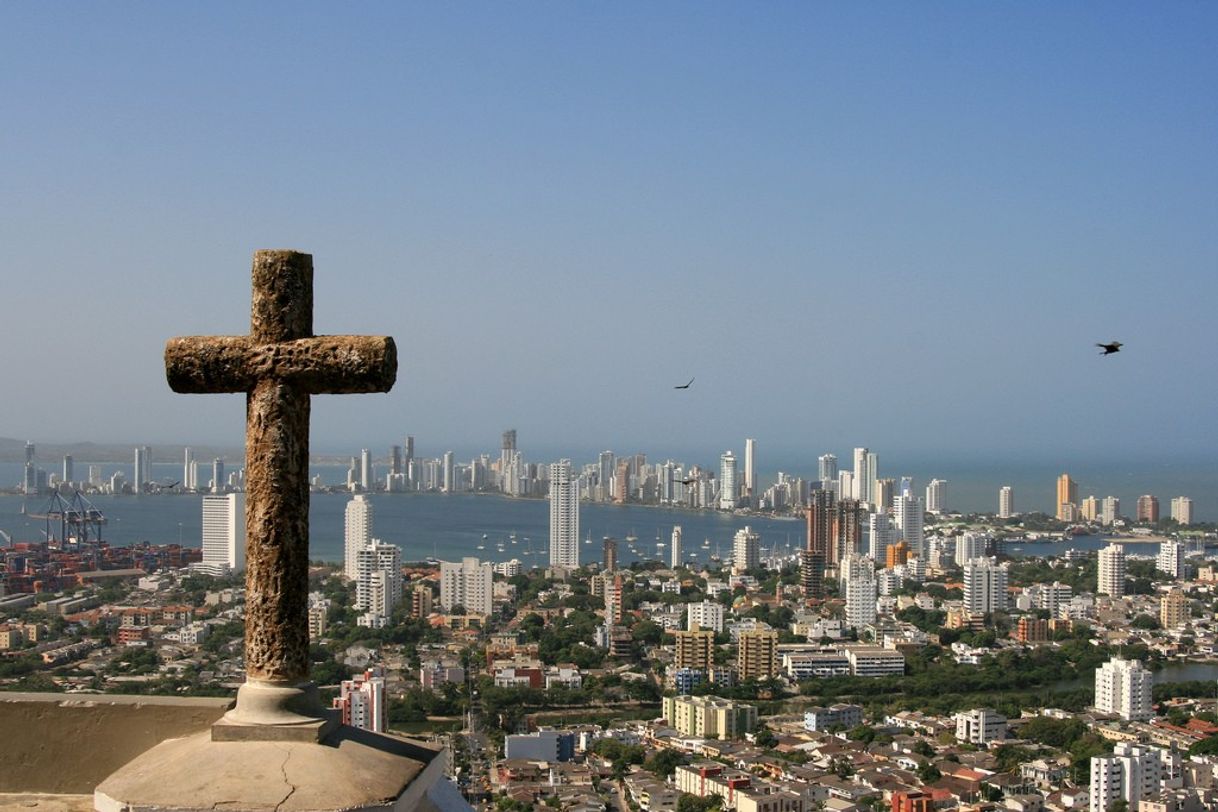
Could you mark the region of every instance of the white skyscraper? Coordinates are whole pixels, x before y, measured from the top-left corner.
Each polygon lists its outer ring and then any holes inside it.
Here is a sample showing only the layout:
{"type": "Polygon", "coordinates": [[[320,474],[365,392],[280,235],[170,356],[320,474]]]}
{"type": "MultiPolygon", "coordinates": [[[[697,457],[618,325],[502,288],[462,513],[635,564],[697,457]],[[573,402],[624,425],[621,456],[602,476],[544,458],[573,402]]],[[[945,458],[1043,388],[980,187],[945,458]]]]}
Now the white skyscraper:
{"type": "Polygon", "coordinates": [[[355,607],[377,616],[388,617],[401,599],[403,593],[400,550],[396,545],[388,544],[374,538],[357,553],[357,570],[355,607]]]}
{"type": "Polygon", "coordinates": [[[716,632],[722,632],[724,628],[724,606],[716,601],[703,601],[698,603],[687,604],[687,630],[710,629],[716,632]]]}
{"type": "Polygon", "coordinates": [[[549,499],[550,503],[550,567],[573,568],[579,567],[579,482],[572,474],[570,461],[565,459],[549,466],[550,481],[549,499]]]}
{"type": "MultiPolygon", "coordinates": [[[[853,497],[866,504],[871,505],[874,499],[874,486],[877,475],[877,455],[866,448],[855,448],[853,456],[854,465],[853,478],[853,497]]],[[[843,493],[843,498],[847,495],[843,493]]]]}
{"type": "Polygon", "coordinates": [[[1181,525],[1191,525],[1193,518],[1193,503],[1190,497],[1183,496],[1178,496],[1171,499],[1171,518],[1181,525]]]}
{"type": "Polygon", "coordinates": [[[999,564],[990,558],[975,558],[966,562],[964,566],[964,607],[967,611],[980,614],[987,614],[1006,610],[1007,603],[1008,564],[999,564]]]}
{"type": "Polygon", "coordinates": [[[670,567],[676,568],[682,565],[682,527],[679,525],[673,527],[670,544],[670,567]]]}
{"type": "Polygon", "coordinates": [[[1095,674],[1095,706],[1100,712],[1115,714],[1128,721],[1144,721],[1153,717],[1153,674],[1138,661],[1113,657],[1110,661],[1100,666],[1095,674]]]}
{"type": "Polygon", "coordinates": [[[897,540],[904,540],[909,549],[910,555],[924,560],[926,555],[923,533],[923,508],[921,500],[915,498],[911,495],[899,495],[894,500],[894,518],[897,540]]]}
{"type": "Polygon", "coordinates": [[[926,511],[937,515],[945,512],[946,494],[947,480],[932,479],[926,489],[926,511]]]}
{"type": "Polygon", "coordinates": [[[373,529],[373,515],[372,504],[365,495],[356,495],[347,504],[345,516],[344,575],[351,580],[358,578],[358,555],[371,541],[373,529]]]}
{"type": "Polygon", "coordinates": [[[757,503],[756,460],[756,439],[747,438],[745,442],[744,465],[744,485],[745,497],[750,508],[756,507],[757,503]]]}
{"type": "Polygon", "coordinates": [[[736,532],[733,545],[733,572],[737,574],[743,573],[747,570],[755,568],[760,565],[760,535],[747,526],[736,532]]]}
{"type": "Polygon", "coordinates": [[[1101,514],[1100,518],[1102,524],[1110,526],[1116,522],[1120,517],[1120,499],[1114,496],[1107,496],[1102,500],[1101,514]]]}
{"type": "Polygon", "coordinates": [[[455,459],[454,452],[448,451],[443,455],[442,462],[442,490],[446,493],[453,493],[456,489],[456,480],[455,459]]]}
{"type": "Polygon", "coordinates": [[[148,467],[149,459],[147,453],[147,449],[142,447],[137,447],[134,451],[134,468],[132,484],[132,489],[133,493],[140,494],[145,492],[145,486],[151,479],[148,467]]]}
{"type": "Polygon", "coordinates": [[[245,547],[246,543],[244,497],[240,492],[224,495],[204,495],[202,499],[202,570],[214,574],[242,571],[245,567],[245,547]]]}
{"type": "Polygon", "coordinates": [[[737,504],[738,485],[737,480],[737,465],[735,455],[730,450],[721,455],[720,482],[720,497],[719,506],[721,510],[732,510],[736,508],[737,504]]]}
{"type": "Polygon", "coordinates": [[[1183,542],[1165,541],[1160,544],[1160,548],[1156,560],[1156,569],[1178,579],[1184,577],[1184,567],[1185,559],[1183,542]]]}
{"type": "MultiPolygon", "coordinates": [[[[1111,812],[1119,801],[1124,801],[1126,810],[1139,810],[1139,802],[1144,799],[1153,799],[1161,792],[1166,774],[1164,759],[1168,754],[1159,748],[1147,745],[1120,742],[1115,745],[1113,756],[1091,757],[1088,812],[1111,812]]],[[[1172,803],[1162,808],[1173,809],[1179,808],[1172,803]]]]}
{"type": "Polygon", "coordinates": [[[869,555],[878,566],[883,566],[887,559],[887,550],[894,542],[894,535],[889,516],[886,512],[875,512],[868,515],[869,555]]]}
{"type": "Polygon", "coordinates": [[[440,600],[441,608],[446,612],[450,612],[454,606],[463,606],[466,612],[487,615],[493,611],[493,568],[490,562],[480,562],[477,558],[465,557],[460,563],[450,562],[441,562],[441,579],[440,600]]]}
{"type": "Polygon", "coordinates": [[[999,492],[999,501],[998,518],[1010,518],[1014,516],[1013,490],[1011,486],[1003,486],[999,492]]]}
{"type": "Polygon", "coordinates": [[[847,627],[857,629],[875,623],[876,617],[877,585],[874,577],[864,573],[846,580],[845,590],[846,602],[845,611],[847,627]]]}
{"type": "Polygon", "coordinates": [[[197,468],[195,465],[194,454],[192,449],[188,447],[184,449],[184,466],[182,480],[182,489],[192,491],[197,489],[197,468]]]}
{"type": "Polygon", "coordinates": [[[955,564],[963,568],[970,560],[985,557],[990,538],[986,534],[969,531],[956,539],[955,564]]]}
{"type": "Polygon", "coordinates": [[[371,490],[374,484],[374,476],[372,458],[371,453],[369,449],[361,449],[359,473],[359,484],[362,490],[366,491],[371,490]]]}
{"type": "Polygon", "coordinates": [[[1111,544],[1098,552],[1098,579],[1097,592],[1116,598],[1125,596],[1125,578],[1126,572],[1124,547],[1118,544],[1111,544]]]}

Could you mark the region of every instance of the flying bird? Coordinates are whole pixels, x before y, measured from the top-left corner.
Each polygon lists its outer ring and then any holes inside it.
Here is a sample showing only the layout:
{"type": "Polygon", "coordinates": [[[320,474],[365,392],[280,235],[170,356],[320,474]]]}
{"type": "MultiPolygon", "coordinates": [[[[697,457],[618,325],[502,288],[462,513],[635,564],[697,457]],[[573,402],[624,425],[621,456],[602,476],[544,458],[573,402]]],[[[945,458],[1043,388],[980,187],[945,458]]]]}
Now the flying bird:
{"type": "Polygon", "coordinates": [[[1104,343],[1097,343],[1096,346],[1104,350],[1101,355],[1113,354],[1119,352],[1122,345],[1122,343],[1118,341],[1114,341],[1106,344],[1104,343]]]}
{"type": "Polygon", "coordinates": [[[679,385],[672,387],[675,389],[689,389],[693,382],[694,382],[694,378],[691,377],[690,381],[683,385],[679,385]]]}
{"type": "Polygon", "coordinates": [[[686,486],[697,481],[697,478],[691,478],[689,479],[680,479],[676,480],[680,485],[686,486]]]}

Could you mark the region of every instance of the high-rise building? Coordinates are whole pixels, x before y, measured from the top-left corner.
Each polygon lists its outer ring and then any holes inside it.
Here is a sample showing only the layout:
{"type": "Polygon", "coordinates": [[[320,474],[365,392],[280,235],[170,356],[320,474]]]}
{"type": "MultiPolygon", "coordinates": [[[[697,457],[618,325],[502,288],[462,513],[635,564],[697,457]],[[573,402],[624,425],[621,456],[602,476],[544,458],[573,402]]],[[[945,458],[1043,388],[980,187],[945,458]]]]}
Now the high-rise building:
{"type": "Polygon", "coordinates": [[[737,463],[733,452],[729,450],[721,455],[720,478],[720,492],[719,509],[724,510],[732,510],[736,508],[738,487],[737,478],[737,463]]]}
{"type": "Polygon", "coordinates": [[[823,584],[826,565],[824,554],[805,549],[800,552],[800,584],[806,598],[823,598],[824,590],[823,584]]]}
{"type": "Polygon", "coordinates": [[[605,587],[605,621],[607,626],[616,626],[621,624],[623,619],[623,582],[620,574],[616,574],[607,580],[605,587]]]}
{"type": "Polygon", "coordinates": [[[357,553],[356,597],[354,606],[372,615],[388,618],[402,598],[403,590],[400,548],[393,544],[388,544],[374,538],[357,553]]]}
{"type": "Polygon", "coordinates": [[[433,593],[431,587],[425,584],[419,584],[414,587],[411,592],[411,617],[415,619],[427,618],[433,612],[433,593]]]}
{"type": "Polygon", "coordinates": [[[836,563],[838,550],[835,542],[834,525],[836,516],[834,495],[832,491],[820,489],[811,491],[809,495],[809,504],[805,512],[806,518],[806,529],[805,550],[820,554],[826,563],[836,563]]]}
{"type": "Polygon", "coordinates": [[[683,565],[682,557],[683,553],[682,548],[682,530],[680,524],[673,527],[670,543],[670,566],[675,569],[683,565]]]}
{"type": "Polygon", "coordinates": [[[877,455],[866,448],[854,448],[853,489],[854,487],[853,498],[869,505],[873,503],[874,499],[875,482],[877,478],[877,455]]]}
{"type": "Polygon", "coordinates": [[[372,539],[373,527],[373,510],[371,501],[364,495],[355,495],[347,504],[345,514],[344,553],[344,574],[348,579],[355,580],[359,574],[358,559],[359,552],[367,546],[372,539]]]}
{"type": "Polygon", "coordinates": [[[1125,596],[1125,578],[1126,572],[1124,547],[1118,544],[1111,544],[1098,552],[1098,577],[1097,592],[1116,598],[1125,596]]]}
{"type": "Polygon", "coordinates": [[[1121,518],[1120,509],[1120,499],[1114,496],[1107,496],[1102,500],[1101,517],[1101,523],[1108,526],[1112,525],[1121,518]]]}
{"type": "Polygon", "coordinates": [[[744,497],[747,502],[748,507],[753,508],[757,506],[756,457],[756,439],[746,438],[745,442],[744,465],[744,497]]]}
{"type": "Polygon", "coordinates": [[[999,500],[998,517],[1004,519],[1014,517],[1014,511],[1013,490],[1011,486],[1007,485],[1000,488],[999,495],[999,500]]]}
{"type": "Polygon", "coordinates": [[[932,479],[926,489],[926,511],[938,515],[945,512],[947,480],[932,479]]]}
{"type": "Polygon", "coordinates": [[[1141,496],[1137,499],[1136,506],[1136,521],[1141,522],[1155,523],[1159,521],[1159,501],[1157,497],[1153,495],[1146,494],[1141,496]]]}
{"type": "Polygon", "coordinates": [[[964,608],[971,613],[986,614],[1005,611],[1007,604],[1008,565],[1004,563],[1000,564],[990,558],[974,558],[964,564],[964,583],[963,598],[964,608]]]}
{"type": "Polygon", "coordinates": [[[1153,673],[1145,668],[1139,661],[1113,657],[1110,661],[1100,666],[1095,673],[1095,706],[1100,712],[1115,714],[1127,721],[1145,721],[1153,717],[1152,697],[1153,687],[1153,673]]]}
{"type": "Polygon", "coordinates": [[[866,512],[863,503],[857,500],[847,499],[841,499],[837,503],[834,513],[834,524],[833,528],[835,553],[834,560],[840,561],[848,555],[859,552],[861,548],[862,532],[862,525],[866,512]]]}
{"type": "Polygon", "coordinates": [[[875,482],[875,492],[873,495],[873,504],[874,508],[877,512],[886,513],[891,511],[894,499],[897,494],[896,484],[896,480],[889,478],[877,478],[875,482]]]}
{"type": "Polygon", "coordinates": [[[184,451],[182,486],[184,490],[193,491],[198,488],[197,477],[197,468],[195,461],[193,449],[186,447],[184,451]]]}
{"type": "Polygon", "coordinates": [[[617,568],[617,543],[616,539],[609,537],[604,537],[602,543],[602,566],[605,571],[614,572],[617,568]]]}
{"type": "Polygon", "coordinates": [[[1063,473],[1057,480],[1056,493],[1056,516],[1059,520],[1068,521],[1067,515],[1071,512],[1064,505],[1077,505],[1078,499],[1078,487],[1076,482],[1072,480],[1067,473],[1063,473]]]}
{"type": "Polygon", "coordinates": [[[579,567],[579,480],[573,476],[570,460],[564,459],[549,466],[550,537],[549,562],[551,567],[575,569],[579,567]]]}
{"type": "Polygon", "coordinates": [[[830,486],[837,483],[839,474],[837,457],[831,453],[827,453],[818,458],[818,474],[821,488],[828,490],[830,486]]]}
{"type": "Polygon", "coordinates": [[[875,623],[876,619],[877,584],[872,573],[861,572],[847,578],[845,582],[845,592],[846,604],[845,608],[846,624],[848,628],[858,629],[875,623]]]}
{"type": "Polygon", "coordinates": [[[748,570],[757,568],[760,564],[760,535],[747,526],[737,531],[734,538],[732,567],[735,574],[742,574],[748,570]]]}
{"type": "Polygon", "coordinates": [[[369,491],[374,487],[375,481],[375,475],[373,469],[373,462],[371,452],[366,448],[361,450],[359,469],[359,484],[362,490],[369,491]]]}
{"type": "Polygon", "coordinates": [[[597,470],[597,489],[603,489],[593,494],[593,498],[600,501],[609,501],[613,496],[613,488],[616,466],[614,453],[610,450],[605,450],[598,455],[597,470]]]}
{"type": "Polygon", "coordinates": [[[245,567],[246,532],[245,527],[244,495],[239,492],[223,495],[206,495],[202,497],[202,570],[217,574],[242,571],[245,567]]]}
{"type": "Polygon", "coordinates": [[[1184,578],[1185,552],[1184,543],[1173,541],[1165,541],[1160,544],[1159,552],[1156,557],[1156,569],[1176,579],[1184,578]]]}
{"type": "Polygon", "coordinates": [[[990,541],[990,537],[983,533],[968,531],[956,539],[955,564],[963,568],[970,560],[985,557],[990,541]]]}
{"type": "Polygon", "coordinates": [[[889,516],[886,512],[877,512],[868,515],[869,556],[877,563],[886,562],[888,550],[894,539],[889,516]]]}
{"type": "Polygon", "coordinates": [[[1101,502],[1092,494],[1083,499],[1077,510],[1074,505],[1064,505],[1062,511],[1063,521],[1073,521],[1078,518],[1090,522],[1100,521],[1101,515],[1101,502]]]}
{"type": "Polygon", "coordinates": [[[1163,629],[1171,630],[1183,625],[1190,619],[1189,601],[1184,592],[1178,588],[1171,588],[1160,600],[1160,624],[1163,629]]]}
{"type": "Polygon", "coordinates": [[[402,450],[400,445],[392,445],[390,451],[390,475],[400,475],[403,473],[402,462],[402,450]]]}
{"type": "Polygon", "coordinates": [[[672,632],[674,639],[674,656],[673,669],[688,668],[698,670],[704,675],[709,673],[710,667],[714,664],[715,632],[709,628],[694,630],[672,632]]]}
{"type": "Polygon", "coordinates": [[[737,675],[741,681],[770,679],[778,676],[778,659],[777,654],[778,632],[772,629],[741,631],[738,637],[737,675]]]}
{"type": "Polygon", "coordinates": [[[214,458],[212,466],[212,474],[211,487],[212,493],[219,494],[225,493],[226,489],[226,484],[224,476],[225,465],[223,459],[219,458],[214,458]]]}
{"type": "Polygon", "coordinates": [[[340,685],[340,695],[333,700],[333,708],[340,710],[342,723],[359,729],[381,734],[387,730],[387,708],[384,679],[373,671],[369,670],[348,680],[343,680],[340,685]]]}
{"type": "Polygon", "coordinates": [[[716,601],[703,601],[701,602],[687,604],[687,629],[691,630],[700,629],[707,629],[717,632],[722,632],[724,627],[724,606],[716,601]]]}
{"type": "Polygon", "coordinates": [[[455,455],[453,451],[448,451],[444,453],[442,460],[442,490],[446,493],[455,493],[456,487],[455,455]]]}
{"type": "Polygon", "coordinates": [[[894,500],[894,518],[897,538],[905,542],[911,556],[924,560],[926,555],[923,532],[923,507],[920,499],[915,498],[911,495],[899,495],[894,500]]]}
{"type": "Polygon", "coordinates": [[[907,564],[909,560],[909,549],[908,545],[905,541],[901,540],[888,547],[885,563],[886,569],[892,569],[898,566],[903,566],[907,564]]]}
{"type": "MultiPolygon", "coordinates": [[[[1166,753],[1158,748],[1147,745],[1120,742],[1115,745],[1113,756],[1092,756],[1090,766],[1089,804],[1088,812],[1113,812],[1120,801],[1127,810],[1147,809],[1139,803],[1145,799],[1155,799],[1164,787],[1166,774],[1164,759],[1166,753]]],[[[1151,808],[1174,810],[1179,808],[1173,800],[1163,805],[1157,804],[1151,808]]]]}
{"type": "Polygon", "coordinates": [[[145,493],[147,484],[151,479],[148,468],[149,461],[146,447],[138,447],[134,449],[134,468],[132,486],[133,493],[140,494],[145,493]]]}
{"type": "Polygon", "coordinates": [[[1181,525],[1188,525],[1192,524],[1193,518],[1193,503],[1190,497],[1184,496],[1173,497],[1171,504],[1171,518],[1181,525]]]}
{"type": "Polygon", "coordinates": [[[72,455],[64,455],[62,461],[62,481],[66,483],[70,483],[75,481],[74,476],[74,461],[72,455]]]}
{"type": "Polygon", "coordinates": [[[466,557],[459,563],[441,561],[441,579],[440,602],[442,610],[447,613],[457,606],[463,607],[467,613],[490,615],[493,610],[493,569],[490,562],[481,562],[475,557],[466,557]]]}

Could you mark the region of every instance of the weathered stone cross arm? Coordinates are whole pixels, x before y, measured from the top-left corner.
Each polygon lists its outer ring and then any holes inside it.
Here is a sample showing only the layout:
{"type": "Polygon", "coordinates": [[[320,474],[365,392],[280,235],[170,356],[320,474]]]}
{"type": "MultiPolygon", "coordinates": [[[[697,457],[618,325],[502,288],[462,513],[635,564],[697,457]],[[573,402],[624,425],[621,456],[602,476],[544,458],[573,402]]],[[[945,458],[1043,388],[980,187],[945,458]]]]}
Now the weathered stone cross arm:
{"type": "Polygon", "coordinates": [[[392,338],[381,336],[342,335],[301,338],[263,344],[248,336],[188,336],[171,339],[165,349],[167,379],[172,391],[179,393],[251,392],[260,381],[272,379],[311,394],[371,393],[386,391],[393,383],[396,371],[396,351],[392,338]]]}

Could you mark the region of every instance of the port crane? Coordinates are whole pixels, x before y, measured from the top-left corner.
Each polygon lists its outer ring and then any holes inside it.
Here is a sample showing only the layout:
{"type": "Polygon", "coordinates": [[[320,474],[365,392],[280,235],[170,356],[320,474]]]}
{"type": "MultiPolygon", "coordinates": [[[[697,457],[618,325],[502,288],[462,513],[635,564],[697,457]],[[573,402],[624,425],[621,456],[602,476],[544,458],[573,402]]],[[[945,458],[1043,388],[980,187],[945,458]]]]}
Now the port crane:
{"type": "Polygon", "coordinates": [[[103,513],[84,497],[77,489],[70,500],[64,498],[59,492],[55,492],[49,504],[42,512],[26,514],[31,518],[45,520],[46,526],[45,534],[50,548],[66,549],[71,546],[79,549],[88,545],[101,543],[102,529],[107,523],[107,519],[103,513]]]}

